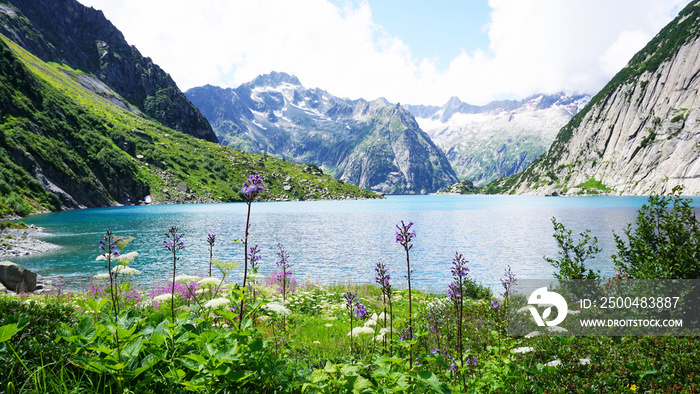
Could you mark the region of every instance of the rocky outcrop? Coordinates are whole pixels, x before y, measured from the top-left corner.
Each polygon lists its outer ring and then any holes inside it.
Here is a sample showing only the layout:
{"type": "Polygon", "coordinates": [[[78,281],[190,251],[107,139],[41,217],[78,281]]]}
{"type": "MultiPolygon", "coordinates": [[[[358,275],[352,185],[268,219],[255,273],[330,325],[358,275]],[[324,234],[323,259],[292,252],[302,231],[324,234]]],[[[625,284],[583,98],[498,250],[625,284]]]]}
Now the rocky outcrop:
{"type": "Polygon", "coordinates": [[[8,290],[16,293],[23,292],[34,292],[37,287],[37,274],[21,266],[9,261],[0,262],[0,283],[8,290]]]}
{"type": "Polygon", "coordinates": [[[479,193],[479,189],[470,181],[466,180],[462,180],[438,192],[438,194],[475,194],[479,193]]]}
{"type": "Polygon", "coordinates": [[[405,106],[415,116],[419,125],[444,152],[459,178],[469,180],[479,187],[498,178],[512,175],[522,171],[539,156],[544,153],[554,140],[559,129],[564,125],[590,100],[590,96],[580,95],[570,96],[560,93],[552,95],[536,95],[520,101],[507,100],[493,102],[483,106],[470,105],[453,96],[443,107],[429,106],[405,106]]]}
{"type": "Polygon", "coordinates": [[[43,60],[67,64],[72,68],[93,74],[142,112],[167,126],[202,139],[217,142],[216,136],[205,118],[184,96],[170,76],[149,58],[143,57],[135,47],[128,45],[121,32],[99,11],[86,7],[74,0],[9,0],[9,4],[0,4],[0,32],[43,60]]]}
{"type": "Polygon", "coordinates": [[[575,117],[559,133],[550,150],[523,173],[509,179],[500,180],[493,188],[502,192],[544,194],[562,194],[599,193],[639,195],[666,193],[678,185],[683,185],[685,194],[696,195],[700,193],[700,50],[700,3],[691,3],[641,51],[633,57],[629,64],[575,117]]]}
{"type": "Polygon", "coordinates": [[[407,110],[399,104],[394,105],[382,99],[373,101],[340,99],[320,89],[305,89],[296,77],[284,73],[274,72],[260,77],[235,89],[224,89],[208,85],[188,90],[186,94],[210,121],[221,143],[254,153],[265,153],[300,163],[317,165],[335,178],[385,194],[432,193],[458,180],[443,152],[430,139],[407,110]]]}

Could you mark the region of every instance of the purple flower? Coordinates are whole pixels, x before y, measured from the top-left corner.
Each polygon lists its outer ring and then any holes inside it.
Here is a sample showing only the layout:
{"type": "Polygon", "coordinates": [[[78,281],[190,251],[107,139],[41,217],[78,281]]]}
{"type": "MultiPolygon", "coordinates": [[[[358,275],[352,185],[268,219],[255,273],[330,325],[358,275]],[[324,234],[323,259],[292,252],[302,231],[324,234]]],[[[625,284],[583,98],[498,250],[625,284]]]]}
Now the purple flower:
{"type": "Polygon", "coordinates": [[[255,246],[250,248],[249,251],[249,260],[251,264],[251,269],[255,269],[257,266],[257,262],[261,261],[260,250],[257,244],[255,246]]]}
{"type": "Polygon", "coordinates": [[[243,183],[242,191],[246,197],[249,202],[252,202],[263,190],[263,181],[261,177],[257,175],[250,175],[248,179],[243,183]]]}
{"type": "Polygon", "coordinates": [[[103,250],[102,256],[107,257],[109,256],[114,257],[118,257],[120,253],[118,248],[116,246],[117,241],[112,238],[111,232],[109,232],[103,236],[103,240],[100,240],[99,244],[99,248],[103,250]]]}
{"type": "Polygon", "coordinates": [[[496,309],[501,306],[501,304],[497,299],[493,299],[491,303],[491,307],[494,309],[496,309]]]}
{"type": "Polygon", "coordinates": [[[354,309],[355,303],[357,300],[358,295],[356,293],[346,292],[348,293],[344,293],[343,297],[345,298],[346,303],[346,307],[351,313],[354,309]]]}
{"type": "Polygon", "coordinates": [[[439,311],[436,307],[431,307],[427,313],[428,327],[432,333],[437,333],[439,329],[439,326],[443,321],[439,311]]]}
{"type": "Polygon", "coordinates": [[[213,232],[209,232],[207,236],[207,241],[210,246],[210,247],[214,247],[213,246],[215,242],[215,236],[216,236],[215,232],[211,231],[213,232]]]}
{"type": "Polygon", "coordinates": [[[397,230],[396,233],[396,242],[401,244],[407,250],[411,249],[413,245],[411,243],[412,239],[416,237],[415,231],[409,231],[413,224],[413,221],[406,225],[402,219],[401,225],[396,225],[397,230]]]}
{"type": "Polygon", "coordinates": [[[459,304],[462,294],[459,284],[455,283],[451,283],[448,287],[447,295],[450,300],[457,304],[459,304]]]}
{"type": "Polygon", "coordinates": [[[183,234],[177,235],[177,227],[173,227],[165,234],[167,238],[163,240],[163,244],[165,248],[172,252],[184,249],[184,242],[180,239],[185,235],[183,234]]]}
{"type": "Polygon", "coordinates": [[[509,296],[515,292],[512,288],[518,282],[515,276],[512,272],[510,265],[509,264],[504,273],[504,277],[501,280],[502,287],[504,288],[504,292],[500,295],[502,295],[506,301],[509,296]]]}
{"type": "Polygon", "coordinates": [[[407,328],[401,330],[399,339],[405,341],[413,339],[413,337],[411,327],[407,327],[407,328]]]}
{"type": "Polygon", "coordinates": [[[456,254],[453,260],[453,264],[451,270],[452,276],[456,278],[464,278],[468,275],[469,269],[467,266],[468,261],[464,258],[462,254],[456,254]]]}
{"type": "Polygon", "coordinates": [[[390,274],[388,274],[388,270],[384,263],[378,262],[375,268],[376,275],[375,280],[376,283],[381,286],[382,292],[384,295],[389,296],[391,295],[390,274]]]}
{"type": "Polygon", "coordinates": [[[357,300],[356,301],[355,317],[359,319],[364,319],[368,317],[369,315],[366,310],[366,307],[357,300]]]}

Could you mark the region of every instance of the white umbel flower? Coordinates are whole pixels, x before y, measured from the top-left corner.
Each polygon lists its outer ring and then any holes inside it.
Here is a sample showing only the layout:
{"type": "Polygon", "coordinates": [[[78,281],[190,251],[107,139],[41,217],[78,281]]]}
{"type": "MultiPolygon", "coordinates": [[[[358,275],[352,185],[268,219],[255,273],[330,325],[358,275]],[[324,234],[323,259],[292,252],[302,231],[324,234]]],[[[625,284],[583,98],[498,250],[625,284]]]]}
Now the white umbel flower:
{"type": "Polygon", "coordinates": [[[281,315],[288,315],[292,312],[283,305],[277,302],[270,302],[270,303],[263,305],[263,308],[281,315]]]}
{"type": "Polygon", "coordinates": [[[112,268],[113,273],[128,275],[135,274],[137,275],[142,273],[138,270],[124,265],[118,265],[112,268]]]}
{"type": "Polygon", "coordinates": [[[201,280],[201,278],[197,276],[188,275],[182,274],[184,275],[178,275],[175,277],[175,281],[179,283],[182,283],[187,285],[191,282],[196,282],[200,280],[201,280]]]}
{"type": "Polygon", "coordinates": [[[109,273],[101,273],[94,276],[95,279],[105,279],[103,280],[109,279],[110,275],[109,273]]]}
{"type": "Polygon", "coordinates": [[[522,354],[527,353],[535,350],[534,349],[533,347],[532,347],[519,347],[511,350],[513,351],[511,352],[516,353],[522,354]]]}
{"type": "Polygon", "coordinates": [[[161,302],[168,301],[172,299],[172,294],[170,293],[165,293],[167,294],[162,294],[155,297],[154,296],[154,301],[161,302]]]}
{"type": "Polygon", "coordinates": [[[205,308],[214,309],[218,309],[227,306],[231,302],[228,298],[224,298],[222,297],[223,298],[218,298],[212,299],[206,302],[204,305],[205,308]]]}
{"type": "Polygon", "coordinates": [[[200,286],[205,287],[211,287],[218,286],[223,282],[220,279],[212,277],[207,277],[202,279],[197,282],[200,286]]]}
{"type": "Polygon", "coordinates": [[[115,259],[120,263],[123,264],[127,264],[131,262],[133,262],[134,258],[139,256],[138,252],[134,251],[119,256],[115,259]]]}
{"type": "Polygon", "coordinates": [[[556,359],[545,364],[545,366],[550,367],[556,367],[562,364],[562,363],[560,360],[556,359]]]}
{"type": "Polygon", "coordinates": [[[360,334],[373,334],[375,333],[374,329],[373,329],[369,327],[354,327],[351,332],[346,335],[354,337],[360,334]]]}

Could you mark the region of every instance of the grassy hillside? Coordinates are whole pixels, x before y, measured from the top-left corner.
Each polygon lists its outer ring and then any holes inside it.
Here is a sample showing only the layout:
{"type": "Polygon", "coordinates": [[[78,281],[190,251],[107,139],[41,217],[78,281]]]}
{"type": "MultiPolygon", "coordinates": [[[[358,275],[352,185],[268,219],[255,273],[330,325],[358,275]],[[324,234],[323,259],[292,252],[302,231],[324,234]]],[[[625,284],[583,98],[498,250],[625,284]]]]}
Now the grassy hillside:
{"type": "Polygon", "coordinates": [[[58,64],[43,62],[5,37],[0,36],[0,168],[0,216],[23,215],[39,211],[133,203],[149,195],[158,202],[242,201],[240,186],[251,173],[260,174],[269,186],[261,196],[265,199],[365,198],[377,195],[321,174],[315,169],[259,155],[250,155],[195,138],[171,129],[115,104],[124,101],[94,77],[58,64]]]}

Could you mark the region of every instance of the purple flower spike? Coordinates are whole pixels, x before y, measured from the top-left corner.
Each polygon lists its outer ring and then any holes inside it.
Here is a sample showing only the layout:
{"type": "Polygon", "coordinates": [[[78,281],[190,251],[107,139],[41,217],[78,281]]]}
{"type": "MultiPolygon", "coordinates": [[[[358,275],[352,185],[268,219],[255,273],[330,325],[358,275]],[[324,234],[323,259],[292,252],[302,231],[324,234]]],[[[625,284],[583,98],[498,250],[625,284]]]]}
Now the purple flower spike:
{"type": "Polygon", "coordinates": [[[400,225],[396,225],[397,230],[396,235],[396,242],[399,243],[407,249],[411,249],[413,245],[411,243],[412,239],[416,237],[416,231],[409,231],[413,224],[413,222],[410,222],[406,225],[403,220],[402,220],[400,225]]]}
{"type": "Polygon", "coordinates": [[[215,236],[216,236],[215,232],[211,231],[213,232],[208,233],[207,237],[207,241],[210,246],[213,246],[215,242],[215,236]]]}
{"type": "Polygon", "coordinates": [[[261,177],[257,175],[252,175],[243,183],[242,191],[247,198],[248,202],[252,202],[263,190],[263,181],[261,177]]]}

